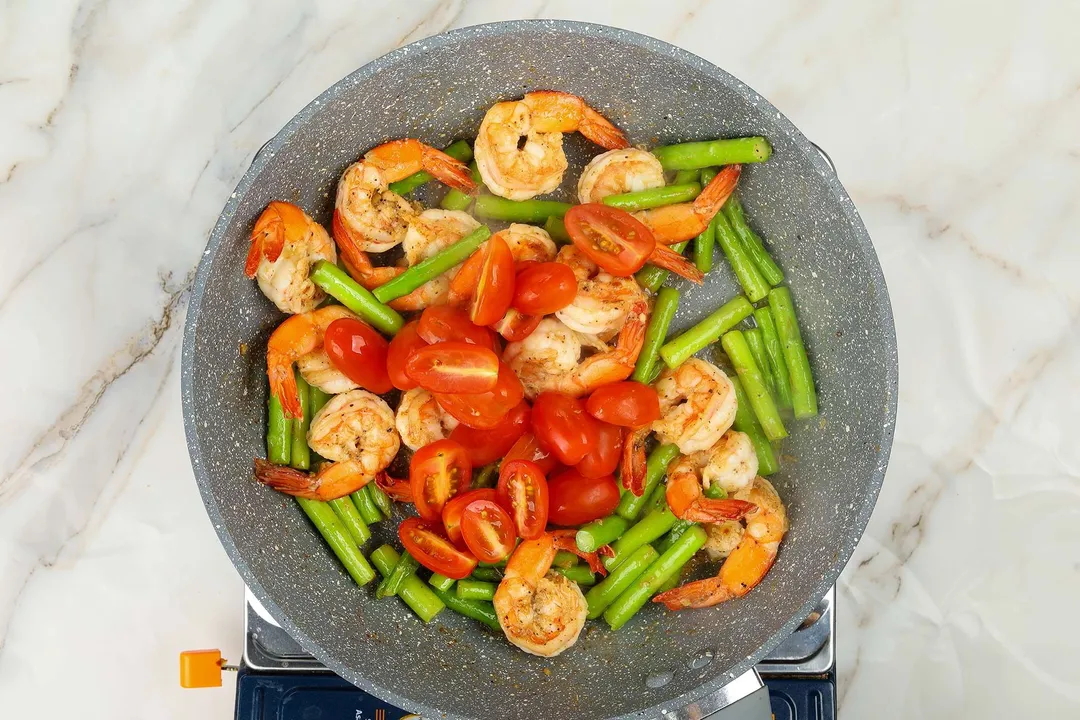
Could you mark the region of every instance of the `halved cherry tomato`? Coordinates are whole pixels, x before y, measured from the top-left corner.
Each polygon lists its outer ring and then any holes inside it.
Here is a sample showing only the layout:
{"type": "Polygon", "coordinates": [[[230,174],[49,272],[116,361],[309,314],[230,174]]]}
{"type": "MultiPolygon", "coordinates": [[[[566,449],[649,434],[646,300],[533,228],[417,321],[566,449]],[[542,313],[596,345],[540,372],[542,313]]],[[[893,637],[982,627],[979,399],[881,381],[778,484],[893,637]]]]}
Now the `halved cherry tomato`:
{"type": "Polygon", "coordinates": [[[544,318],[540,316],[534,316],[524,315],[512,307],[507,310],[502,319],[490,326],[509,342],[519,342],[530,336],[544,318]]]}
{"type": "Polygon", "coordinates": [[[633,381],[623,381],[608,384],[600,387],[591,394],[586,403],[588,413],[599,420],[624,427],[637,427],[648,424],[659,418],[660,412],[658,395],[652,387],[633,381]]]}
{"type": "Polygon", "coordinates": [[[514,295],[515,275],[514,260],[509,247],[500,233],[495,233],[487,242],[484,250],[485,258],[480,273],[470,312],[470,318],[476,325],[487,326],[501,319],[509,306],[514,295]]]}
{"type": "Polygon", "coordinates": [[[548,486],[543,473],[538,465],[527,460],[512,460],[501,464],[497,489],[502,505],[510,509],[516,531],[519,536],[527,540],[536,538],[543,534],[547,523],[549,508],[548,486]]]}
{"type": "Polygon", "coordinates": [[[554,392],[543,392],[534,399],[532,420],[533,432],[542,447],[548,448],[565,465],[572,466],[581,461],[595,441],[596,434],[594,421],[585,411],[584,405],[578,399],[566,394],[554,392]]]}
{"type": "Polygon", "coordinates": [[[421,315],[417,329],[419,336],[430,344],[448,341],[461,341],[497,351],[492,331],[474,324],[463,309],[445,305],[440,305],[426,308],[421,315]]]}
{"type": "Polygon", "coordinates": [[[586,455],[576,466],[577,470],[585,477],[600,477],[614,473],[621,458],[623,441],[622,436],[623,428],[600,421],[595,421],[596,431],[596,439],[586,455]]]}
{"type": "Polygon", "coordinates": [[[432,392],[449,393],[479,393],[492,390],[497,382],[499,373],[499,358],[492,350],[465,342],[448,341],[433,344],[415,351],[406,363],[406,374],[423,388],[432,392]]]}
{"type": "Polygon", "coordinates": [[[535,436],[527,432],[519,438],[505,455],[503,464],[518,459],[527,460],[536,464],[545,476],[549,475],[554,470],[560,466],[557,458],[549,451],[541,447],[535,436]]]}
{"type": "Polygon", "coordinates": [[[498,501],[498,492],[492,488],[481,488],[462,493],[450,500],[444,507],[441,515],[444,528],[448,537],[455,545],[464,546],[460,527],[463,513],[467,505],[475,500],[481,500],[498,501]]]}
{"type": "Polygon", "coordinates": [[[562,263],[550,262],[532,264],[518,271],[516,278],[512,306],[526,315],[542,316],[554,313],[570,304],[577,293],[577,279],[569,266],[562,263]]]}
{"type": "Polygon", "coordinates": [[[425,347],[428,343],[417,334],[418,321],[414,320],[406,324],[394,337],[389,343],[386,362],[389,377],[393,385],[400,390],[407,390],[417,387],[417,383],[407,376],[405,369],[405,365],[409,357],[418,349],[425,347]]]}
{"type": "Polygon", "coordinates": [[[370,326],[358,319],[350,318],[341,318],[332,322],[327,328],[324,338],[324,348],[332,364],[351,380],[365,389],[377,394],[387,393],[393,386],[387,371],[388,341],[370,326]]]}
{"type": "Polygon", "coordinates": [[[627,212],[598,203],[575,205],[565,214],[564,221],[567,231],[576,247],[601,268],[613,275],[623,277],[630,276],[643,266],[656,245],[655,237],[647,227],[627,212]]]}
{"type": "Polygon", "coordinates": [[[571,468],[549,480],[549,523],[565,526],[576,526],[611,514],[618,505],[620,494],[614,477],[610,475],[594,478],[585,478],[576,468],[571,468]]]}
{"type": "Polygon", "coordinates": [[[516,442],[529,428],[530,408],[525,400],[514,408],[491,430],[478,430],[459,423],[450,434],[449,438],[461,444],[468,454],[473,467],[479,467],[503,458],[516,442]]]}
{"type": "Polygon", "coordinates": [[[447,501],[456,495],[468,489],[471,478],[472,467],[466,452],[459,444],[448,439],[443,439],[420,448],[411,458],[409,476],[415,505],[421,517],[430,520],[441,520],[441,513],[447,501]]]}
{"type": "Polygon", "coordinates": [[[522,386],[512,369],[504,363],[500,362],[498,375],[495,387],[487,392],[477,393],[435,393],[435,398],[439,405],[458,421],[473,428],[487,430],[496,427],[522,400],[524,395],[522,386]]]}
{"type": "Polygon", "coordinates": [[[442,536],[440,525],[414,517],[410,517],[403,521],[398,528],[399,537],[405,549],[424,567],[453,579],[461,579],[466,577],[477,567],[477,559],[470,553],[454,546],[447,537],[442,536]]]}
{"type": "Polygon", "coordinates": [[[483,562],[494,563],[508,556],[515,546],[516,534],[513,520],[507,511],[496,502],[485,500],[476,500],[465,506],[461,522],[461,532],[466,545],[477,559],[483,562]]]}

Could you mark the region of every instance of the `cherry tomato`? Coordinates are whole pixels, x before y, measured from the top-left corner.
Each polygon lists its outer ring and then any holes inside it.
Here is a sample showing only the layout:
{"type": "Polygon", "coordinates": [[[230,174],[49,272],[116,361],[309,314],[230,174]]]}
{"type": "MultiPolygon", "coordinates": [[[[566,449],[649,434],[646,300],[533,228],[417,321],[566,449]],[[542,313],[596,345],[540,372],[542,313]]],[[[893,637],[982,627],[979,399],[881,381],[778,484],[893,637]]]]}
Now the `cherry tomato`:
{"type": "Polygon", "coordinates": [[[324,339],[324,348],[332,364],[351,380],[365,389],[377,394],[387,393],[393,386],[387,371],[388,342],[384,337],[366,323],[354,318],[341,318],[331,323],[327,328],[324,339]]]}
{"type": "Polygon", "coordinates": [[[405,549],[424,567],[453,579],[464,579],[477,567],[477,559],[470,553],[457,548],[445,537],[441,534],[441,528],[436,524],[414,517],[410,517],[403,521],[398,528],[399,537],[405,549]]]}
{"type": "Polygon", "coordinates": [[[478,430],[459,423],[450,434],[448,438],[462,445],[468,454],[474,468],[489,464],[504,457],[514,444],[529,428],[530,408],[525,400],[514,408],[491,430],[478,430]]]}
{"type": "Polygon", "coordinates": [[[547,450],[542,448],[534,435],[527,432],[519,438],[505,455],[503,460],[504,464],[516,459],[527,460],[536,464],[545,476],[550,474],[561,465],[555,456],[547,450]]]}
{"type": "Polygon", "coordinates": [[[497,489],[503,506],[510,509],[516,531],[519,536],[527,540],[536,538],[543,534],[547,523],[549,508],[548,486],[543,472],[537,464],[526,460],[512,460],[501,464],[497,489]]]}
{"type": "Polygon", "coordinates": [[[461,532],[466,545],[479,561],[491,563],[497,562],[508,556],[515,546],[516,534],[513,520],[507,511],[496,502],[485,500],[475,500],[465,507],[461,522],[461,532]]]}
{"type": "Polygon", "coordinates": [[[598,203],[591,203],[573,206],[564,217],[566,228],[575,246],[591,260],[612,275],[623,277],[630,276],[643,266],[656,245],[655,237],[647,227],[627,212],[598,203]]]}
{"type": "Polygon", "coordinates": [[[502,319],[490,326],[509,342],[519,342],[530,336],[544,318],[540,316],[534,316],[524,315],[512,307],[507,310],[502,319]]]}
{"type": "Polygon", "coordinates": [[[512,306],[526,315],[542,316],[554,313],[570,304],[576,295],[578,287],[576,277],[570,267],[562,263],[550,262],[532,264],[519,271],[516,277],[512,306]]]}
{"type": "Polygon", "coordinates": [[[611,514],[618,505],[620,493],[613,475],[608,475],[597,478],[585,478],[576,468],[571,468],[552,478],[549,482],[549,523],[565,526],[576,526],[611,514]]]}
{"type": "Polygon", "coordinates": [[[495,340],[491,331],[486,328],[473,324],[465,310],[451,306],[441,305],[426,308],[421,315],[417,329],[418,335],[428,343],[435,343],[447,341],[459,341],[481,346],[496,351],[495,340]]]}
{"type": "Polygon", "coordinates": [[[485,259],[485,252],[478,250],[471,254],[465,262],[460,265],[458,270],[450,281],[449,286],[448,300],[451,305],[462,305],[472,298],[476,290],[485,259]]]}
{"type": "Polygon", "coordinates": [[[542,392],[534,401],[532,418],[533,432],[542,447],[548,448],[565,465],[572,466],[580,462],[595,441],[595,422],[585,411],[583,404],[576,398],[562,393],[552,392],[542,392]]]}
{"type": "Polygon", "coordinates": [[[387,355],[387,368],[389,377],[393,385],[400,390],[407,390],[417,387],[417,383],[407,376],[405,369],[405,365],[408,359],[416,350],[427,346],[427,342],[420,337],[417,332],[418,322],[414,320],[406,324],[394,337],[389,344],[387,355]]]}
{"type": "Polygon", "coordinates": [[[515,276],[514,261],[509,247],[501,234],[497,233],[488,240],[484,251],[485,257],[477,283],[470,314],[471,319],[476,325],[487,326],[501,319],[509,306],[514,295],[515,276]]]}
{"type": "Polygon", "coordinates": [[[451,393],[479,393],[492,390],[497,382],[499,373],[499,358],[492,350],[463,342],[449,341],[433,344],[415,351],[406,363],[406,374],[423,388],[432,392],[451,393]]]}
{"type": "Polygon", "coordinates": [[[497,426],[522,400],[524,395],[522,386],[512,369],[504,363],[500,362],[496,385],[492,390],[480,393],[435,393],[435,399],[443,409],[460,422],[476,429],[489,430],[497,426]]]}
{"type": "Polygon", "coordinates": [[[420,448],[411,459],[409,476],[415,504],[420,516],[428,520],[439,520],[444,506],[449,499],[469,488],[472,468],[465,450],[458,444],[448,439],[443,439],[420,448]]]}
{"type": "Polygon", "coordinates": [[[648,424],[659,418],[660,412],[658,395],[652,387],[633,381],[621,381],[602,386],[592,393],[585,404],[588,413],[599,420],[624,427],[637,427],[648,424]]]}
{"type": "Polygon", "coordinates": [[[614,473],[621,458],[623,441],[622,437],[623,429],[617,426],[604,422],[596,421],[596,440],[585,456],[576,466],[577,470],[585,477],[600,477],[614,473]]]}
{"type": "Polygon", "coordinates": [[[456,496],[445,504],[441,516],[447,536],[455,545],[464,546],[460,527],[463,513],[467,505],[474,500],[481,500],[498,501],[498,494],[494,488],[483,488],[465,492],[456,496]]]}

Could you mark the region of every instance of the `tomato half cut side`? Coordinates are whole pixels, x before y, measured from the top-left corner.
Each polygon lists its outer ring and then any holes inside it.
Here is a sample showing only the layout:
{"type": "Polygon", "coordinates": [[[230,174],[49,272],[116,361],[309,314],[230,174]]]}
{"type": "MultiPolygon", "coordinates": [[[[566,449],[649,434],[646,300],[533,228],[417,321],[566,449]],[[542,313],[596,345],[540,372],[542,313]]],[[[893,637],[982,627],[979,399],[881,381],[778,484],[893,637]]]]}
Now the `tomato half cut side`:
{"type": "Polygon", "coordinates": [[[497,426],[523,399],[524,393],[520,382],[511,368],[500,361],[498,375],[495,387],[487,392],[477,393],[433,393],[439,405],[458,421],[476,429],[489,430],[497,426]]]}
{"type": "Polygon", "coordinates": [[[506,510],[496,502],[487,500],[476,500],[467,504],[462,515],[461,526],[462,536],[466,545],[475,557],[482,562],[492,563],[497,562],[508,556],[514,548],[517,535],[512,518],[506,510]]]}
{"type": "Polygon", "coordinates": [[[502,462],[507,463],[513,460],[527,460],[537,465],[545,477],[561,466],[558,460],[549,450],[543,448],[531,432],[525,432],[507,452],[502,462]]]}
{"type": "Polygon", "coordinates": [[[418,512],[422,518],[433,521],[440,520],[442,511],[446,503],[454,496],[467,490],[470,484],[472,467],[465,450],[459,444],[448,439],[443,439],[420,448],[411,458],[409,476],[414,502],[418,512]]]}
{"type": "Polygon", "coordinates": [[[332,365],[359,386],[376,394],[386,393],[393,387],[387,369],[388,342],[380,333],[363,321],[353,318],[341,318],[334,321],[328,326],[324,336],[324,348],[332,365]]]}
{"type": "Polygon", "coordinates": [[[533,333],[544,317],[525,315],[512,307],[507,309],[502,319],[490,326],[508,342],[520,342],[533,333]]]}
{"type": "Polygon", "coordinates": [[[388,376],[393,386],[400,390],[408,390],[417,387],[417,383],[410,378],[405,371],[406,362],[413,353],[419,349],[429,344],[417,334],[418,321],[414,320],[406,324],[391,340],[388,347],[386,360],[388,376]]]}
{"type": "Polygon", "coordinates": [[[633,274],[643,266],[656,245],[655,237],[646,226],[627,212],[598,203],[575,205],[565,214],[564,223],[574,245],[598,266],[615,276],[625,277],[633,274]]]}
{"type": "Polygon", "coordinates": [[[483,466],[505,457],[516,442],[529,428],[530,408],[527,402],[523,400],[500,420],[498,424],[489,430],[478,430],[459,423],[450,434],[448,438],[462,445],[468,454],[474,468],[483,466]]]}
{"type": "Polygon", "coordinates": [[[651,423],[660,417],[659,399],[656,391],[650,386],[635,381],[620,381],[601,386],[592,393],[586,402],[586,408],[589,414],[602,421],[624,427],[638,427],[651,423]]]}
{"type": "Polygon", "coordinates": [[[573,270],[566,264],[554,262],[531,264],[519,270],[516,276],[512,306],[519,311],[527,315],[541,316],[552,314],[571,304],[577,293],[578,285],[573,270]]]}
{"type": "Polygon", "coordinates": [[[583,403],[572,396],[556,392],[543,392],[534,399],[532,420],[533,432],[542,447],[550,449],[558,460],[568,466],[576,465],[586,454],[595,440],[595,422],[585,411],[583,403]]]}
{"type": "Polygon", "coordinates": [[[446,535],[455,545],[464,546],[460,527],[463,513],[466,506],[474,500],[481,500],[498,501],[498,495],[496,490],[492,488],[481,488],[459,494],[445,504],[441,516],[446,535]]]}
{"type": "Polygon", "coordinates": [[[499,321],[509,307],[514,294],[515,276],[514,260],[509,247],[500,232],[490,237],[486,244],[484,261],[480,271],[469,317],[475,325],[486,326],[499,321]]]}
{"type": "Polygon", "coordinates": [[[548,486],[543,472],[538,465],[527,460],[513,460],[508,462],[504,462],[500,468],[497,490],[503,507],[509,508],[517,534],[527,540],[539,537],[545,530],[548,518],[549,507],[548,486]]]}
{"type": "Polygon", "coordinates": [[[465,309],[446,305],[427,307],[421,314],[417,329],[418,335],[430,344],[448,341],[458,341],[481,346],[496,351],[495,338],[490,330],[473,323],[465,309]]]}
{"type": "Polygon", "coordinates": [[[621,458],[623,442],[623,429],[615,425],[595,420],[596,439],[586,455],[575,467],[583,476],[591,478],[600,477],[614,473],[621,458]]]}
{"type": "Polygon", "coordinates": [[[463,342],[449,341],[434,344],[416,350],[406,363],[406,374],[423,388],[432,392],[451,393],[479,393],[492,390],[497,383],[499,372],[499,358],[492,350],[463,342]]]}
{"type": "Polygon", "coordinates": [[[464,579],[477,567],[477,560],[469,551],[456,548],[450,540],[441,534],[440,525],[410,516],[399,525],[398,534],[403,546],[421,565],[434,572],[440,573],[452,579],[464,579]]]}
{"type": "Polygon", "coordinates": [[[609,475],[597,478],[585,478],[577,469],[571,468],[557,475],[549,480],[549,522],[560,526],[577,526],[610,515],[618,505],[620,494],[617,484],[613,476],[609,475]]]}

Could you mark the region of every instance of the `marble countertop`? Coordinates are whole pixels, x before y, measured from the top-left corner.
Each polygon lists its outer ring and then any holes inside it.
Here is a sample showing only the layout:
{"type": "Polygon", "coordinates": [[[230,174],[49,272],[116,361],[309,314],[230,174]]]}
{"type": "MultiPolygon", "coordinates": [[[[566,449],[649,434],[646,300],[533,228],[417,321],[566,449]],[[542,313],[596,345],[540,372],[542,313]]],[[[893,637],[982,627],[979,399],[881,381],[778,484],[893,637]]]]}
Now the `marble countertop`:
{"type": "Polygon", "coordinates": [[[243,588],[204,514],[190,471],[181,423],[179,372],[181,330],[190,282],[211,224],[257,149],[316,94],[357,67],[404,43],[454,27],[517,17],[573,18],[621,26],[677,44],[730,71],[767,97],[831,154],[875,241],[895,307],[901,366],[900,406],[892,464],[873,519],[838,588],[839,703],[847,718],[956,718],[1080,716],[1080,633],[1072,616],[1080,599],[1080,285],[1080,54],[1076,43],[1080,4],[1048,1],[995,10],[980,0],[844,1],[745,3],[665,2],[322,2],[228,0],[149,3],[122,0],[26,2],[0,1],[0,195],[0,337],[6,338],[0,458],[0,703],[10,717],[155,718],[231,717],[232,689],[181,692],[176,675],[178,649],[211,646],[240,657],[243,588]]]}

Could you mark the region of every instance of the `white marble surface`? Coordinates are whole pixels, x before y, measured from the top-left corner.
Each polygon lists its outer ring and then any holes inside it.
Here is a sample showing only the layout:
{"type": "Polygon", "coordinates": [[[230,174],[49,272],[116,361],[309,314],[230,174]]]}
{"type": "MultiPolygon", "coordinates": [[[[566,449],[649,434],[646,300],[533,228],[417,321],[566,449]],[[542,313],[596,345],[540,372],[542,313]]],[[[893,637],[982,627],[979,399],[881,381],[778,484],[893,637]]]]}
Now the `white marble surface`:
{"type": "Polygon", "coordinates": [[[840,703],[846,718],[1080,717],[1080,635],[1075,618],[1080,592],[1080,285],[1080,45],[1080,5],[1066,0],[1012,4],[975,0],[719,2],[323,2],[7,0],[0,3],[0,333],[4,339],[0,461],[0,715],[5,717],[156,718],[230,717],[233,690],[180,691],[175,680],[177,650],[218,645],[233,659],[240,653],[242,589],[202,510],[189,467],[181,427],[178,360],[187,287],[212,221],[259,146],[311,98],[344,74],[398,45],[452,27],[514,17],[568,17],[612,24],[655,35],[704,56],[757,88],[832,155],[876,242],[896,310],[901,366],[900,410],[892,466],[871,525],[839,587],[840,703]]]}

